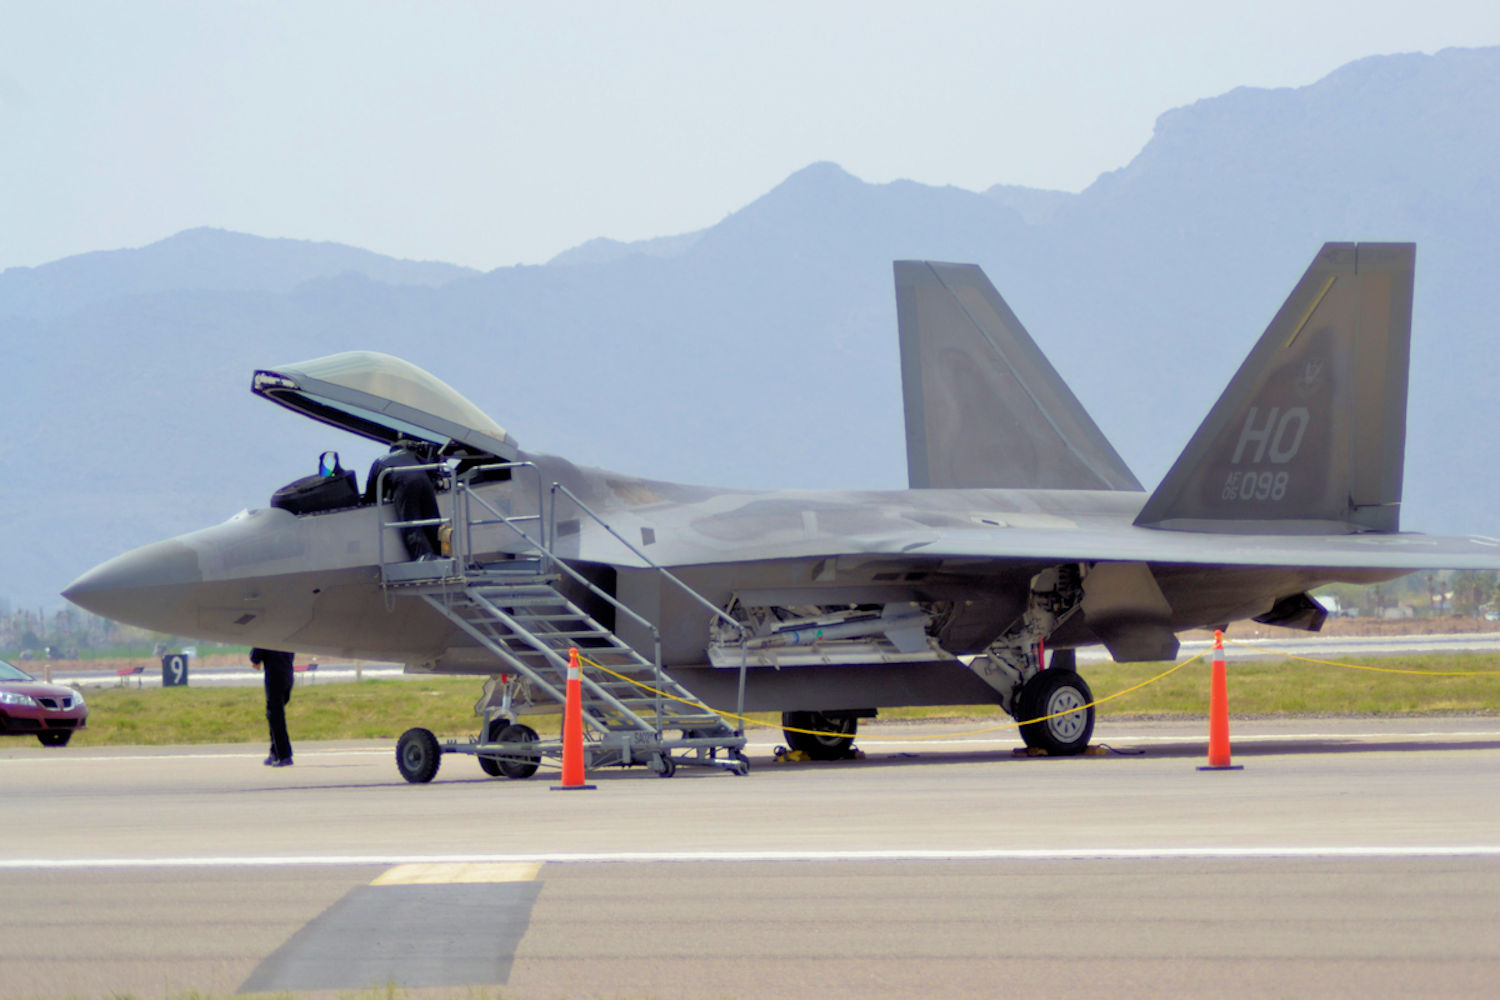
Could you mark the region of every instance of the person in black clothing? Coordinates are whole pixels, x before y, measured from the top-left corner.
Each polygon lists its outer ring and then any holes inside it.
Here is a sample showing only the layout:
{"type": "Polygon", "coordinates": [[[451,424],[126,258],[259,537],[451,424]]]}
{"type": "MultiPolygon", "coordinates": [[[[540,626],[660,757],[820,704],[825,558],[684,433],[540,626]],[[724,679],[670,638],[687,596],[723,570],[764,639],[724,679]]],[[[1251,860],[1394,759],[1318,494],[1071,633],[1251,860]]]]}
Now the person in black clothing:
{"type": "Polygon", "coordinates": [[[267,766],[280,767],[293,765],[292,750],[285,722],[285,707],[289,702],[294,681],[294,653],[256,648],[250,651],[250,662],[258,669],[263,669],[266,698],[266,712],[271,738],[270,754],[264,762],[267,766]]]}
{"type": "MultiPolygon", "coordinates": [[[[439,510],[436,491],[430,474],[425,470],[409,467],[431,464],[419,443],[399,440],[391,446],[390,452],[373,463],[368,477],[364,502],[372,503],[378,498],[394,504],[396,520],[404,522],[439,518],[439,510]],[[391,470],[381,480],[382,470],[391,470]]],[[[401,534],[410,560],[437,558],[437,529],[435,525],[402,527],[401,534]]]]}

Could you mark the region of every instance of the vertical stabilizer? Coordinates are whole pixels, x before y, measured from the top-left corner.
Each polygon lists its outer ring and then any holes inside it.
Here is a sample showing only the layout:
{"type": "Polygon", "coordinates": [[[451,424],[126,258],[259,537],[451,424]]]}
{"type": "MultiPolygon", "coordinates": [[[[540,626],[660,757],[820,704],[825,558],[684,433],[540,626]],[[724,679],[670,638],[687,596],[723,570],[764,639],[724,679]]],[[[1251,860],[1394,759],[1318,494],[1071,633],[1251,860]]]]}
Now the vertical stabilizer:
{"type": "Polygon", "coordinates": [[[1137,525],[1184,530],[1282,532],[1397,531],[1402,487],[1409,347],[1415,250],[1413,244],[1325,244],[1137,519],[1137,525]]]}
{"type": "Polygon", "coordinates": [[[897,260],[895,270],[905,408],[909,481],[911,488],[1032,488],[1141,490],[1139,483],[980,269],[974,265],[897,260]]]}

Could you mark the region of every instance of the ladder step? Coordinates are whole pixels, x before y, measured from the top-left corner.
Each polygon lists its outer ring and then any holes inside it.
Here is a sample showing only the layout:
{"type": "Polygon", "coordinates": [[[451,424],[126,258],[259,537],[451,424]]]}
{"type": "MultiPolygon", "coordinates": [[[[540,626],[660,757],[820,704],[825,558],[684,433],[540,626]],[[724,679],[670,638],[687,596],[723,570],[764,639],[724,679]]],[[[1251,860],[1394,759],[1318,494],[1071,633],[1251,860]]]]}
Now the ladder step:
{"type": "Polygon", "coordinates": [[[500,607],[521,606],[552,605],[558,607],[568,607],[568,602],[554,591],[547,587],[535,588],[528,587],[523,590],[507,590],[496,593],[486,593],[482,595],[491,603],[500,607]]]}
{"type": "Polygon", "coordinates": [[[612,635],[606,631],[592,630],[548,631],[536,633],[538,636],[547,639],[579,638],[610,639],[612,635]]]}
{"type": "MultiPolygon", "coordinates": [[[[567,649],[576,648],[605,671],[585,667],[584,712],[597,730],[613,733],[685,731],[710,742],[734,737],[733,728],[717,715],[700,707],[694,695],[554,588],[552,579],[521,573],[503,583],[488,571],[464,589],[425,594],[425,599],[488,648],[504,668],[519,671],[556,697],[565,686],[567,649]],[[642,683],[658,691],[643,690],[642,683]]],[[[523,568],[511,566],[497,572],[511,572],[523,568]]]]}

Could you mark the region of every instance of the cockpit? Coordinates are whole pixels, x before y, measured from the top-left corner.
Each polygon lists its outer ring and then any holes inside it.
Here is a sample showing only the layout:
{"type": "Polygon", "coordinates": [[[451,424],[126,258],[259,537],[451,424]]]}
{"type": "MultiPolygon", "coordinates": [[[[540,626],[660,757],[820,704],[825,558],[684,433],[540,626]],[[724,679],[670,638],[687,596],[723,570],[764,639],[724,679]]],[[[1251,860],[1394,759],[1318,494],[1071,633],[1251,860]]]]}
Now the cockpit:
{"type": "Polygon", "coordinates": [[[322,513],[392,499],[399,481],[415,483],[410,470],[415,468],[430,482],[433,493],[446,492],[456,475],[477,482],[508,478],[510,470],[486,468],[515,461],[519,451],[513,439],[480,409],[437,377],[399,358],[378,352],[352,351],[255,372],[251,391],[277,404],[318,421],[389,446],[391,451],[373,465],[362,490],[355,470],[342,468],[337,452],[323,452],[316,473],[277,489],[271,504],[298,515],[322,513]]]}

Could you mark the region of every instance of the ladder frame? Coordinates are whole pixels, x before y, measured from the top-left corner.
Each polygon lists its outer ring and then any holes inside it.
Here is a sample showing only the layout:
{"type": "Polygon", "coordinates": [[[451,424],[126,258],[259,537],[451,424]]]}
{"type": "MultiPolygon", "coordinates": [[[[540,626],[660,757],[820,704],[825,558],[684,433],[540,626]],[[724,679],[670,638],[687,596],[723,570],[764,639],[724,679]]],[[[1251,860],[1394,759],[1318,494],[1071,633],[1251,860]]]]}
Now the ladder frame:
{"type": "MultiPolygon", "coordinates": [[[[743,711],[749,629],[633,545],[562,482],[555,482],[544,492],[541,471],[533,461],[495,463],[476,467],[453,481],[450,516],[410,521],[381,520],[379,552],[382,587],[387,594],[420,596],[489,652],[508,672],[526,677],[535,689],[562,705],[566,694],[542,672],[511,649],[507,640],[519,640],[548,664],[554,677],[567,676],[563,650],[542,638],[550,633],[528,628],[502,598],[528,588],[546,588],[524,596],[567,608],[557,619],[574,619],[590,627],[579,635],[608,641],[607,655],[630,659],[618,673],[651,669],[654,704],[648,718],[604,686],[624,681],[598,681],[586,664],[581,677],[585,692],[586,767],[644,764],[669,777],[678,763],[705,765],[745,774],[743,711]],[[593,582],[553,551],[560,494],[645,564],[738,634],[741,648],[736,725],[732,727],[666,673],[662,666],[660,629],[651,621],[593,582]],[[496,470],[530,470],[537,478],[537,514],[509,515],[498,509],[467,482],[474,474],[496,470]],[[652,655],[648,658],[591,617],[554,586],[563,575],[645,629],[651,635],[652,655]],[[426,562],[391,561],[386,558],[386,529],[450,525],[450,557],[426,562]],[[501,525],[521,540],[532,555],[481,566],[474,560],[473,529],[501,525]],[[698,715],[667,712],[666,705],[703,706],[698,715]],[[473,621],[462,611],[477,608],[488,620],[473,621]],[[701,719],[703,732],[681,726],[681,722],[701,719]],[[486,626],[501,625],[506,635],[490,634],[486,626]],[[667,738],[667,729],[683,729],[681,738],[667,738]]],[[[496,717],[515,721],[507,691],[499,717],[486,713],[480,736],[465,743],[450,740],[440,746],[443,752],[469,753],[493,759],[524,760],[561,756],[560,739],[511,744],[486,741],[496,717]]],[[[450,472],[447,462],[404,467],[399,471],[450,472]]],[[[383,503],[386,472],[382,470],[377,486],[377,503],[383,503]]]]}

